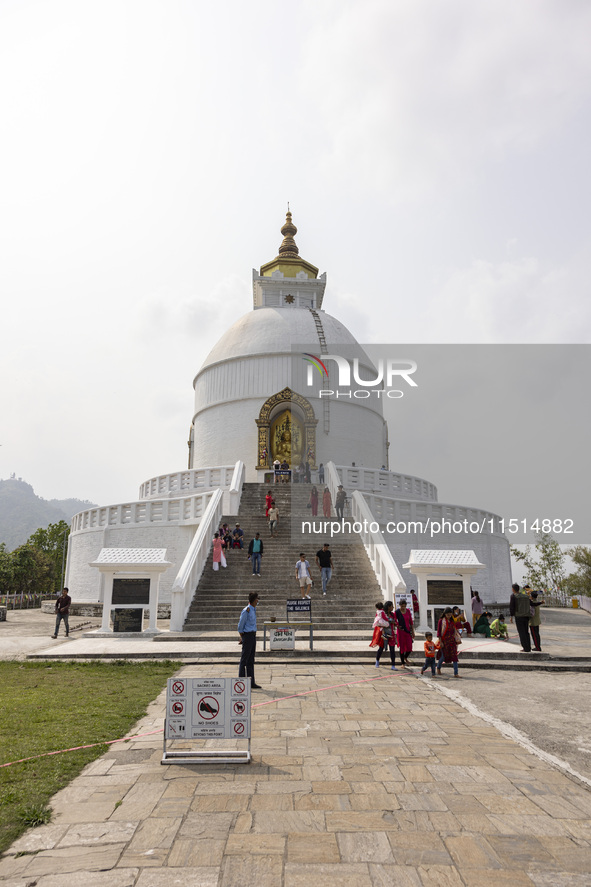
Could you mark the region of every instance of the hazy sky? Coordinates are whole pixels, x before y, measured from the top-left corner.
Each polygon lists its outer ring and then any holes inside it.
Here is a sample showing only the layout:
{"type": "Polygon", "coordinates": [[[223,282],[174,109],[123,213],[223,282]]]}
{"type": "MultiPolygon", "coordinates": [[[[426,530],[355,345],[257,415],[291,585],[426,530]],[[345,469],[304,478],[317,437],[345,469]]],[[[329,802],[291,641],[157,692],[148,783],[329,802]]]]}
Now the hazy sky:
{"type": "Polygon", "coordinates": [[[301,254],[329,275],[324,308],[342,320],[361,342],[589,343],[591,324],[590,190],[591,4],[582,0],[314,0],[292,3],[179,0],[0,1],[0,288],[2,304],[0,477],[23,476],[44,498],[77,496],[105,504],[134,499],[143,479],[186,467],[188,430],[193,411],[192,381],[208,351],[226,327],[251,308],[251,269],[275,257],[289,199],[301,254]]]}

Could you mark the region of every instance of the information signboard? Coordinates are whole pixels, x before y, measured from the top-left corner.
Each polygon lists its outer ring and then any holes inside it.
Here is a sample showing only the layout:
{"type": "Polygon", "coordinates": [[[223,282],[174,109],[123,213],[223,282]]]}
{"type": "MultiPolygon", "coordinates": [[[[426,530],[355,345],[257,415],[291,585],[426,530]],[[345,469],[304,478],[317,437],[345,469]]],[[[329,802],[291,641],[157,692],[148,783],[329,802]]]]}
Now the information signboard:
{"type": "Polygon", "coordinates": [[[167,685],[166,717],[164,735],[164,755],[161,763],[175,763],[207,761],[250,761],[250,734],[251,730],[250,699],[251,684],[249,678],[170,678],[167,685]],[[218,749],[208,749],[173,751],[166,751],[166,741],[179,740],[248,739],[248,752],[218,749]]]}
{"type": "Polygon", "coordinates": [[[295,635],[296,629],[291,627],[283,626],[277,627],[269,627],[270,647],[271,650],[295,650],[295,635]]]}
{"type": "Polygon", "coordinates": [[[312,603],[310,599],[301,598],[299,599],[288,599],[286,603],[287,621],[304,621],[311,622],[312,612],[312,603]]]}

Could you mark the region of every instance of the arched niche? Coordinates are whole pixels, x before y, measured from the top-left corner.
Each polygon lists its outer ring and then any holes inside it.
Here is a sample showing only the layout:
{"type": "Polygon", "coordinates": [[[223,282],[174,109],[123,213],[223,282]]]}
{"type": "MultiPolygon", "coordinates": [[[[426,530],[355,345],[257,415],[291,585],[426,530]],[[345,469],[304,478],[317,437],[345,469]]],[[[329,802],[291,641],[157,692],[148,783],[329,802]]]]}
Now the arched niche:
{"type": "Polygon", "coordinates": [[[276,455],[282,460],[286,458],[291,467],[297,467],[300,461],[309,462],[312,469],[316,469],[316,427],[317,423],[312,406],[306,398],[287,387],[271,396],[263,405],[256,421],[258,428],[258,450],[257,469],[261,470],[270,468],[276,455]]]}

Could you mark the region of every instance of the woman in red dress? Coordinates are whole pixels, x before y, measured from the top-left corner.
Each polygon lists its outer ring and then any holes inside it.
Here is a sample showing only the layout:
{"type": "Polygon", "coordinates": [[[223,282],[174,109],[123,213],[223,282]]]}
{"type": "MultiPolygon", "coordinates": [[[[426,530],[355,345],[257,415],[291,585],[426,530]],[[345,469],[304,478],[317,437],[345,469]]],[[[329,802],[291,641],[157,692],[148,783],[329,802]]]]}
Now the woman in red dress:
{"type": "Polygon", "coordinates": [[[453,664],[454,677],[460,677],[458,673],[458,651],[457,628],[453,617],[453,613],[452,609],[448,607],[439,623],[437,633],[441,643],[441,652],[437,664],[437,673],[441,675],[441,666],[443,661],[453,664]]]}
{"type": "Polygon", "coordinates": [[[270,489],[266,495],[265,500],[266,510],[265,515],[268,519],[268,513],[270,508],[273,501],[273,497],[271,492],[270,489]]]}
{"type": "Polygon", "coordinates": [[[310,502],[311,512],[312,516],[316,517],[318,513],[318,504],[319,500],[317,486],[313,486],[311,490],[309,502],[310,502]]]}
{"type": "Polygon", "coordinates": [[[323,494],[323,515],[326,517],[331,517],[331,513],[332,505],[331,495],[328,487],[325,487],[323,494]]]}
{"type": "Polygon", "coordinates": [[[407,603],[405,599],[401,599],[400,605],[395,614],[397,625],[397,631],[398,645],[400,652],[401,665],[405,668],[407,664],[412,664],[408,658],[412,652],[414,636],[415,636],[413,620],[410,612],[407,608],[407,603]]]}

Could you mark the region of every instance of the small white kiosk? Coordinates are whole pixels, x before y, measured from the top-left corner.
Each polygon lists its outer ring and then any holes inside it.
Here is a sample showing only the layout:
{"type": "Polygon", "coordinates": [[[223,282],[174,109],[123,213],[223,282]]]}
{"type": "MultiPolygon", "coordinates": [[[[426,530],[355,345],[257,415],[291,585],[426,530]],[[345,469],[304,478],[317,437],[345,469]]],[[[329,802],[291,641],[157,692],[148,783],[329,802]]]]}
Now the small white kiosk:
{"type": "Polygon", "coordinates": [[[409,560],[403,567],[417,576],[420,624],[418,630],[422,632],[436,630],[435,610],[449,606],[462,606],[468,620],[472,617],[470,588],[472,577],[481,569],[485,568],[484,564],[480,563],[473,550],[411,550],[409,560]],[[427,621],[430,614],[431,624],[427,621]]]}
{"type": "Polygon", "coordinates": [[[156,626],[157,620],[159,585],[160,574],[167,570],[171,563],[165,560],[166,549],[124,548],[103,548],[96,561],[89,563],[104,575],[104,597],[101,629],[88,635],[96,637],[112,636],[114,632],[120,636],[141,638],[152,637],[160,632],[156,626]],[[149,609],[149,627],[144,629],[144,612],[149,609]],[[109,625],[113,616],[113,630],[109,625]]]}

